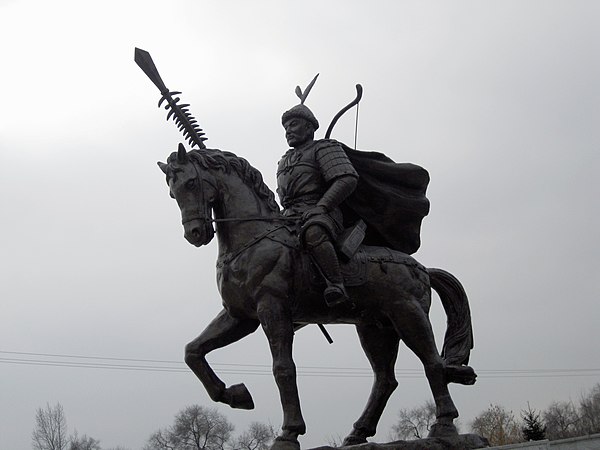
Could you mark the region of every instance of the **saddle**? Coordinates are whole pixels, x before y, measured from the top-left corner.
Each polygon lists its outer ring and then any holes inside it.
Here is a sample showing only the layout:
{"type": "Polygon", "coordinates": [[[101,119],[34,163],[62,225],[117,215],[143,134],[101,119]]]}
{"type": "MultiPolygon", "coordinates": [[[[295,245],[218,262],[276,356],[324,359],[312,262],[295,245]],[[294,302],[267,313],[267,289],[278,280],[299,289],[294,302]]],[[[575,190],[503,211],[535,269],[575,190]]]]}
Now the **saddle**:
{"type": "MultiPolygon", "coordinates": [[[[360,221],[350,228],[345,230],[336,244],[340,261],[340,265],[345,287],[356,287],[365,284],[367,280],[367,267],[370,262],[378,263],[382,271],[387,272],[388,264],[420,265],[410,255],[392,250],[386,247],[372,246],[361,244],[364,233],[364,222],[360,221]]],[[[321,294],[325,285],[325,281],[308,253],[301,248],[297,235],[297,230],[293,227],[283,226],[288,232],[268,234],[267,238],[280,243],[294,250],[294,262],[295,268],[294,291],[309,291],[321,294]]]]}

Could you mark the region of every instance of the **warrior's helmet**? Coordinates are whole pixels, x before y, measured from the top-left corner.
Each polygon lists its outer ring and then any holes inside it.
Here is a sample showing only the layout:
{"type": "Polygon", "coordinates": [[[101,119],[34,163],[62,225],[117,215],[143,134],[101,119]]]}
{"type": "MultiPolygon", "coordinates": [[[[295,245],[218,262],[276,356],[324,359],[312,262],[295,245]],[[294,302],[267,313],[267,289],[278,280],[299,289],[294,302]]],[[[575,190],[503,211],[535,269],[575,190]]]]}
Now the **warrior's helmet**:
{"type": "Polygon", "coordinates": [[[293,118],[301,118],[306,120],[312,124],[315,131],[319,128],[319,123],[318,121],[312,112],[308,107],[301,103],[293,107],[282,115],[282,126],[288,121],[293,118]]]}
{"type": "Polygon", "coordinates": [[[297,96],[300,98],[300,104],[296,105],[282,114],[282,124],[283,125],[292,118],[301,118],[306,120],[312,124],[316,131],[319,127],[319,123],[315,116],[312,112],[304,103],[319,74],[317,74],[302,93],[301,87],[297,86],[295,91],[297,96]]]}

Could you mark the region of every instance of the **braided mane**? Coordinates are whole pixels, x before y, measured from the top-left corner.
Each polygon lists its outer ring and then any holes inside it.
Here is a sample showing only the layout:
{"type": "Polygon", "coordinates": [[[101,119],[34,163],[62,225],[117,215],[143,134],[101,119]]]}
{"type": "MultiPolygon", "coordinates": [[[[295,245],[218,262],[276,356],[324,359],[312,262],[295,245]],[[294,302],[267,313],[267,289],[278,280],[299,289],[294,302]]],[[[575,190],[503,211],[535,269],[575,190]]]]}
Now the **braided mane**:
{"type": "Polygon", "coordinates": [[[279,207],[275,200],[274,194],[264,182],[261,173],[243,158],[238,156],[233,153],[216,149],[196,149],[188,152],[188,157],[206,169],[216,169],[228,173],[233,169],[245,183],[252,187],[258,196],[266,201],[267,205],[271,211],[276,212],[280,211],[279,207]]]}

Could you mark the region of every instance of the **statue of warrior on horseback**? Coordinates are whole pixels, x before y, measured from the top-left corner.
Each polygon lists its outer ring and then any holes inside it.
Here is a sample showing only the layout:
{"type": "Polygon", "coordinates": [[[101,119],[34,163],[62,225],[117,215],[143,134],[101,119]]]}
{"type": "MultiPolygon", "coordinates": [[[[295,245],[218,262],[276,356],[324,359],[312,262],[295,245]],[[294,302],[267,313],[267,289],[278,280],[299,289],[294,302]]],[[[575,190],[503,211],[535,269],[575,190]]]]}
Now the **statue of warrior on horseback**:
{"type": "MultiPolygon", "coordinates": [[[[439,438],[453,438],[458,435],[453,420],[459,416],[448,390],[448,383],[474,384],[476,376],[468,361],[473,342],[468,299],[460,282],[447,271],[424,267],[411,256],[419,247],[420,224],[430,208],[425,192],[430,177],[425,170],[412,164],[397,164],[380,153],[357,151],[329,138],[336,116],[324,139],[314,140],[320,123],[303,103],[315,79],[304,92],[297,88],[301,102],[283,114],[282,122],[290,149],[280,159],[277,172],[278,193],[284,209],[281,213],[271,190],[265,185],[259,172],[236,154],[206,147],[204,133],[177,96],[166,88],[148,53],[136,48],[136,61],[160,90],[167,109],[194,149],[187,152],[183,145],[159,165],[181,213],[186,239],[195,246],[207,245],[216,235],[218,241],[217,282],[224,308],[185,349],[185,361],[213,399],[236,408],[253,409],[253,400],[244,383],[226,386],[205,359],[208,353],[238,341],[261,327],[267,337],[273,360],[273,374],[279,391],[283,413],[282,431],[272,446],[274,450],[299,450],[298,436],[307,432],[301,410],[292,351],[294,332],[307,324],[354,324],[363,349],[373,369],[374,382],[364,410],[344,440],[344,445],[361,444],[373,435],[389,397],[397,386],[394,369],[400,339],[421,359],[436,407],[436,421],[429,436],[439,438]],[[438,293],[449,319],[442,352],[438,352],[428,316],[432,288],[438,293]]],[[[462,442],[457,448],[479,448],[462,442]]],[[[357,84],[358,100],[363,90],[357,84]]]]}
{"type": "MultiPolygon", "coordinates": [[[[414,253],[420,245],[420,223],[429,210],[429,202],[424,195],[430,178],[426,170],[412,164],[397,164],[382,154],[373,152],[358,152],[332,139],[328,139],[334,124],[330,125],[325,139],[315,140],[314,135],[320,124],[304,102],[317,77],[315,77],[304,92],[297,86],[296,92],[302,102],[283,113],[282,120],[286,139],[291,148],[279,161],[277,173],[277,192],[284,208],[283,215],[301,217],[299,238],[303,247],[310,255],[327,284],[323,296],[330,307],[348,300],[341,273],[336,247],[340,235],[345,229],[356,226],[350,222],[357,219],[363,224],[368,221],[366,243],[387,247],[410,254],[414,253]]],[[[358,98],[352,103],[358,103],[362,94],[362,87],[357,84],[358,98]]],[[[352,257],[352,251],[343,253],[346,258],[352,257]]],[[[362,242],[357,240],[352,250],[362,242]]]]}

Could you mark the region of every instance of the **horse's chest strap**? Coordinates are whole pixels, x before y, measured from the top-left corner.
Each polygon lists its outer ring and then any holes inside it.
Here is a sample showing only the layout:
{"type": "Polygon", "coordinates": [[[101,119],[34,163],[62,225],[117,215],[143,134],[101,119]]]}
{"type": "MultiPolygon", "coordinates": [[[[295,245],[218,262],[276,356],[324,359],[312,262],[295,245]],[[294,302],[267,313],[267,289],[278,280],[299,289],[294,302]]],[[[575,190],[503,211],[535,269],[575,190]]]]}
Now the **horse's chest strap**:
{"type": "Polygon", "coordinates": [[[269,228],[264,232],[255,237],[235,251],[224,254],[218,257],[216,264],[217,268],[222,268],[230,263],[241,254],[248,249],[270,235],[276,231],[285,227],[284,225],[280,225],[273,228],[269,228]]]}

